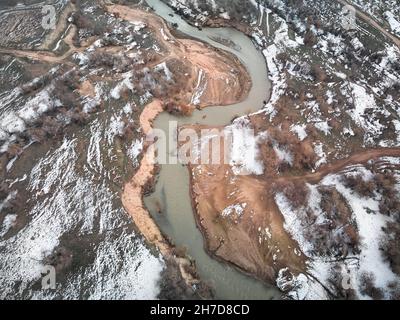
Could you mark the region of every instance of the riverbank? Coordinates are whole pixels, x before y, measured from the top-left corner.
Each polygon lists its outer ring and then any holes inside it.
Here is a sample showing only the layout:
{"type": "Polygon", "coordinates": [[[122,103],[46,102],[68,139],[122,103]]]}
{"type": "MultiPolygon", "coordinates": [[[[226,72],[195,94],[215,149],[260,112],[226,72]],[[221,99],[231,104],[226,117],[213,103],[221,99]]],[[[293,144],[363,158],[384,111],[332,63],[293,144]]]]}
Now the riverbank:
{"type": "MultiPolygon", "coordinates": [[[[281,293],[273,287],[260,282],[242,272],[208,254],[204,239],[197,225],[190,195],[190,185],[186,167],[179,165],[166,165],[161,166],[154,192],[145,198],[145,202],[153,218],[164,233],[173,239],[176,244],[186,247],[189,254],[196,260],[198,271],[202,278],[211,282],[216,293],[216,297],[222,299],[261,299],[265,300],[281,298],[281,293]]],[[[189,117],[178,117],[164,113],[159,116],[155,122],[155,127],[168,132],[168,122],[175,121],[180,126],[199,124],[215,127],[223,127],[230,123],[236,117],[258,111],[269,98],[270,92],[270,86],[265,59],[248,36],[234,29],[228,28],[197,28],[190,25],[167,6],[158,1],[152,0],[148,2],[159,15],[171,24],[179,26],[178,31],[199,39],[225,51],[229,51],[244,63],[252,79],[252,85],[248,97],[239,103],[221,108],[220,106],[210,107],[203,111],[198,109],[189,117]]]]}
{"type": "Polygon", "coordinates": [[[176,37],[163,19],[149,12],[123,6],[114,5],[106,7],[111,14],[116,14],[121,18],[133,22],[141,22],[148,26],[154,33],[160,44],[166,52],[153,64],[165,68],[166,73],[170,72],[177,78],[176,88],[170,91],[163,100],[163,104],[171,111],[188,115],[196,108],[203,108],[211,106],[235,104],[245,99],[252,85],[251,80],[245,68],[237,58],[230,53],[215,49],[207,44],[193,39],[181,38],[176,37]],[[167,106],[169,102],[172,106],[167,106]]]}
{"type": "MultiPolygon", "coordinates": [[[[180,82],[184,86],[170,92],[177,92],[173,96],[169,95],[163,100],[154,100],[143,109],[140,118],[140,125],[143,135],[150,135],[154,121],[164,110],[180,113],[184,110],[175,109],[169,110],[169,105],[173,99],[175,106],[187,106],[192,110],[196,108],[203,108],[216,105],[230,105],[244,100],[247,96],[251,86],[251,81],[245,67],[232,54],[216,49],[196,40],[175,38],[163,20],[156,16],[146,12],[121,6],[108,6],[110,12],[130,21],[143,22],[154,32],[156,37],[167,52],[164,57],[157,61],[158,66],[162,64],[166,68],[165,73],[171,72],[174,76],[186,78],[186,82],[180,82]],[[180,61],[184,67],[175,68],[174,61],[180,61]]],[[[180,272],[188,287],[199,285],[200,281],[195,271],[194,263],[186,257],[177,257],[175,248],[164,236],[146,209],[143,202],[143,196],[154,185],[157,168],[154,162],[154,151],[151,146],[145,145],[145,154],[141,161],[139,169],[134,176],[125,186],[122,196],[123,205],[134,221],[137,227],[148,243],[154,245],[167,260],[173,259],[179,267],[180,272]]]]}
{"type": "MultiPolygon", "coordinates": [[[[175,256],[174,247],[163,235],[145,208],[143,202],[143,196],[149,186],[153,185],[157,170],[154,161],[154,153],[150,152],[146,153],[141,161],[139,169],[131,180],[125,184],[122,195],[122,203],[125,209],[131,217],[142,236],[146,239],[147,243],[157,248],[163,257],[167,260],[172,259],[178,266],[181,275],[188,287],[199,285],[200,281],[195,273],[189,271],[189,268],[195,269],[192,261],[185,257],[181,258],[175,256]]],[[[152,121],[156,118],[159,113],[163,112],[162,104],[159,100],[155,100],[145,107],[140,118],[140,123],[144,134],[149,134],[151,130],[152,121]]],[[[208,296],[203,298],[210,298],[208,296]]]]}
{"type": "MultiPolygon", "coordinates": [[[[320,184],[326,177],[342,173],[347,168],[359,166],[367,166],[372,162],[380,163],[382,158],[389,157],[400,157],[400,148],[382,148],[361,151],[349,157],[324,166],[312,173],[283,176],[269,172],[258,174],[238,174],[234,165],[230,164],[211,165],[189,163],[188,168],[190,179],[190,190],[193,208],[197,224],[204,238],[205,248],[209,254],[220,261],[225,262],[254,277],[268,284],[278,284],[282,275],[282,269],[290,273],[290,277],[295,278],[302,274],[310,274],[309,265],[312,260],[304,254],[304,246],[306,242],[299,242],[289,231],[288,216],[283,215],[283,209],[278,195],[283,192],[293,204],[289,206],[289,210],[308,205],[308,203],[317,200],[309,199],[311,186],[320,184]]],[[[332,199],[332,206],[340,208],[339,214],[341,223],[344,231],[343,240],[344,244],[349,239],[356,241],[358,231],[346,220],[350,218],[347,209],[343,209],[339,199],[332,199]]],[[[269,158],[268,154],[262,154],[259,158],[267,168],[269,158]]],[[[203,126],[187,126],[197,131],[204,129],[216,129],[203,126]]],[[[310,245],[314,241],[308,238],[310,245]]],[[[295,223],[291,219],[289,223],[295,223]]]]}

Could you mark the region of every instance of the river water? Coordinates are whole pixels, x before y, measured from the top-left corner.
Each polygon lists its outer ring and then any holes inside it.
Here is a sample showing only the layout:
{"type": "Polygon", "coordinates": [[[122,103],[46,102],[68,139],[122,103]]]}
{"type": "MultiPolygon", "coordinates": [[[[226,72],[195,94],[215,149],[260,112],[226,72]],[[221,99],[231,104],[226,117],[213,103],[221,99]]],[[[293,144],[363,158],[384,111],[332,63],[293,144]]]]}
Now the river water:
{"type": "MultiPolygon", "coordinates": [[[[273,287],[268,286],[246,275],[227,265],[214,260],[205,252],[203,238],[196,226],[189,191],[189,174],[187,168],[180,164],[174,165],[168,164],[162,166],[154,193],[145,198],[145,204],[162,231],[170,237],[176,245],[186,247],[189,255],[195,259],[198,271],[202,279],[211,283],[218,299],[275,299],[280,297],[280,293],[273,287]],[[162,207],[162,215],[158,212],[162,207]]],[[[252,88],[246,100],[240,103],[229,106],[223,106],[209,107],[202,111],[196,110],[191,117],[177,117],[164,112],[155,120],[154,127],[167,133],[170,121],[176,121],[178,125],[191,124],[202,124],[216,126],[227,126],[235,116],[240,116],[257,111],[263,106],[263,102],[269,98],[270,86],[265,59],[246,35],[232,28],[206,28],[199,30],[185,22],[180,16],[176,15],[170,7],[158,0],[145,0],[148,4],[154,8],[156,13],[170,23],[177,23],[179,31],[189,36],[200,40],[220,49],[230,52],[238,57],[246,67],[252,79],[252,88]],[[230,43],[236,44],[227,46],[222,43],[230,43]],[[215,39],[224,39],[228,41],[215,41],[215,39]]]]}

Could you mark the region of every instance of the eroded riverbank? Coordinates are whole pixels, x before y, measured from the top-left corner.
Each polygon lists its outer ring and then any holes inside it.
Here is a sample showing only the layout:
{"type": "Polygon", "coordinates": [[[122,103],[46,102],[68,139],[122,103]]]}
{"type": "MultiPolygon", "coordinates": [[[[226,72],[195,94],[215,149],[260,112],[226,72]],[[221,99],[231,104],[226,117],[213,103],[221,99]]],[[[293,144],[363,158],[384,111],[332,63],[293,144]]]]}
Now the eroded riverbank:
{"type": "MultiPolygon", "coordinates": [[[[286,116],[284,125],[274,128],[270,125],[271,119],[261,113],[238,120],[247,123],[243,126],[257,130],[257,137],[239,139],[242,147],[254,146],[248,150],[255,156],[250,162],[257,162],[254,172],[244,176],[236,175],[233,164],[216,166],[189,165],[189,175],[181,174],[179,169],[164,165],[156,191],[157,197],[151,196],[147,203],[159,225],[182,244],[194,249],[198,240],[192,240],[179,226],[191,224],[184,213],[190,210],[187,205],[176,204],[176,191],[186,192],[186,187],[190,188],[198,226],[204,236],[206,248],[211,255],[267,283],[275,284],[290,297],[301,299],[305,297],[324,299],[355,294],[340,287],[341,268],[354,268],[351,264],[335,258],[355,255],[354,260],[363,260],[359,253],[368,246],[360,236],[365,231],[357,229],[356,224],[365,224],[364,217],[354,199],[349,197],[346,187],[348,172],[378,167],[396,169],[395,160],[386,164],[383,158],[389,156],[398,156],[397,148],[356,150],[345,159],[338,161],[329,160],[331,164],[318,168],[317,157],[318,149],[313,142],[316,135],[311,130],[304,133],[305,138],[287,131],[296,120],[286,116]],[[168,180],[176,181],[177,177],[190,180],[187,186],[173,185],[168,180]],[[335,186],[331,185],[333,179],[338,179],[335,186]],[[324,254],[333,258],[327,259],[321,258],[324,254]]],[[[223,123],[217,114],[210,118],[204,114],[205,120],[197,119],[196,124],[185,121],[178,122],[187,128],[196,130],[203,125],[214,128],[220,128],[230,123],[229,119],[223,123]]],[[[377,182],[369,181],[369,186],[361,188],[351,182],[358,192],[369,192],[373,195],[371,188],[381,185],[380,179],[390,181],[391,171],[371,169],[377,182]]],[[[379,208],[388,208],[383,200],[379,208]]],[[[254,109],[236,115],[250,114],[254,109]]],[[[277,108],[285,109],[285,102],[277,108]]],[[[218,41],[222,43],[237,43],[230,41],[218,41]]],[[[156,127],[164,126],[161,120],[156,127]]],[[[272,58],[268,62],[276,63],[272,58]]]]}
{"type": "MultiPolygon", "coordinates": [[[[167,165],[161,165],[154,193],[145,198],[145,203],[162,232],[168,235],[177,246],[185,247],[189,255],[195,259],[198,272],[202,279],[209,282],[215,290],[217,298],[230,299],[264,299],[279,298],[280,294],[277,290],[247,276],[228,265],[214,259],[206,252],[203,238],[196,224],[189,187],[190,179],[187,169],[181,165],[167,165]]],[[[207,108],[203,111],[196,111],[189,117],[178,117],[165,113],[160,114],[154,122],[154,127],[168,133],[170,121],[176,121],[179,126],[191,124],[202,124],[216,126],[224,126],[230,123],[232,119],[238,116],[259,110],[268,98],[270,86],[265,60],[249,38],[241,32],[227,28],[220,28],[214,29],[206,28],[199,30],[189,25],[168,7],[158,1],[149,1],[159,15],[171,23],[177,23],[181,32],[209,43],[213,46],[232,53],[245,65],[252,79],[252,86],[247,98],[239,103],[223,107],[219,106],[207,108]]]]}
{"type": "MultiPolygon", "coordinates": [[[[187,105],[191,112],[196,108],[203,108],[213,106],[225,106],[243,102],[249,94],[252,82],[245,68],[233,54],[212,48],[201,42],[193,40],[175,38],[165,23],[159,18],[146,12],[119,6],[113,6],[108,9],[124,19],[143,22],[151,28],[168,53],[158,63],[167,63],[176,59],[187,66],[182,76],[187,78],[182,93],[179,97],[175,97],[176,105],[187,105]]],[[[173,257],[175,252],[172,244],[167,240],[143,205],[142,198],[143,194],[147,193],[153,184],[157,169],[152,160],[154,154],[147,152],[141,162],[139,170],[131,180],[125,185],[122,198],[124,206],[132,217],[136,225],[148,242],[156,246],[165,257],[173,257]]],[[[164,101],[155,100],[145,107],[139,119],[143,134],[150,135],[153,122],[165,110],[179,112],[183,110],[169,110],[164,101]]],[[[185,266],[191,265],[191,260],[175,257],[176,261],[180,267],[181,273],[189,286],[199,282],[195,275],[191,275],[185,271],[185,266]]],[[[196,116],[192,114],[187,121],[194,120],[196,116]]],[[[185,194],[177,196],[188,196],[189,192],[185,194]]],[[[186,214],[191,215],[190,210],[186,214]]],[[[205,121],[205,117],[200,117],[205,121]]]]}

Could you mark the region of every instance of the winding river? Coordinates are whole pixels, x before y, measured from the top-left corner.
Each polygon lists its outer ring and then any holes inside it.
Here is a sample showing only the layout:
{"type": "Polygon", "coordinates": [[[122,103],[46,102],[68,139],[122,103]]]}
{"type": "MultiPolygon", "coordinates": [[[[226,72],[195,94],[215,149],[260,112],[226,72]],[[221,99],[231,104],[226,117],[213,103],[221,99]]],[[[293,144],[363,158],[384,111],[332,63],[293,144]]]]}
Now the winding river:
{"type": "MultiPolygon", "coordinates": [[[[274,299],[280,297],[280,293],[273,286],[269,287],[227,265],[214,260],[206,253],[202,236],[196,225],[193,213],[189,191],[189,174],[187,168],[179,164],[177,165],[162,165],[155,191],[152,195],[145,198],[145,204],[162,231],[170,237],[176,245],[186,247],[190,256],[195,259],[198,271],[202,279],[212,284],[217,299],[274,299]],[[161,206],[162,214],[158,213],[161,206]]],[[[178,125],[191,124],[201,124],[217,126],[228,125],[234,117],[257,111],[263,106],[263,102],[269,98],[270,86],[265,59],[246,35],[232,28],[206,28],[199,30],[186,22],[165,4],[158,0],[146,0],[156,13],[170,23],[177,23],[179,31],[189,36],[207,43],[215,47],[232,53],[237,56],[247,68],[252,80],[252,88],[246,100],[240,103],[229,106],[223,106],[209,107],[201,111],[196,110],[191,117],[177,117],[165,112],[158,116],[154,123],[154,127],[168,133],[169,121],[176,121],[178,125]],[[227,46],[222,43],[234,42],[235,46],[227,46]],[[229,41],[214,41],[218,39],[224,39],[229,41]]]]}

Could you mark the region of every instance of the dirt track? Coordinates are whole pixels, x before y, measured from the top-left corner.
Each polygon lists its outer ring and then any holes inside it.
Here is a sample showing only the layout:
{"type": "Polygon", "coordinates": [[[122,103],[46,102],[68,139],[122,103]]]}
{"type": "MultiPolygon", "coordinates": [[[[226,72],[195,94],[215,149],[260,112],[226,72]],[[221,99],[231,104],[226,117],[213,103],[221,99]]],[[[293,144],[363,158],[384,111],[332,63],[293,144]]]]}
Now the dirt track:
{"type": "Polygon", "coordinates": [[[377,160],[382,157],[400,157],[400,148],[381,148],[362,150],[347,158],[322,167],[315,172],[298,175],[279,176],[275,174],[260,176],[247,175],[241,176],[235,176],[229,165],[189,165],[191,180],[191,191],[197,223],[205,239],[207,251],[213,256],[225,261],[267,283],[275,283],[278,271],[287,267],[294,273],[307,273],[306,258],[301,251],[298,245],[286,231],[284,227],[285,221],[275,201],[274,185],[297,181],[304,183],[316,184],[329,174],[334,174],[354,165],[364,164],[370,160],[377,160]],[[228,207],[244,204],[243,213],[237,216],[233,211],[227,216],[221,215],[228,207]],[[265,237],[260,240],[260,231],[265,237]]]}
{"type": "Polygon", "coordinates": [[[331,164],[327,164],[314,173],[309,173],[304,175],[296,176],[275,177],[271,177],[271,181],[275,182],[282,181],[303,181],[314,184],[319,182],[321,180],[327,175],[336,173],[342,170],[346,167],[359,164],[363,164],[370,160],[375,160],[382,157],[400,157],[400,148],[380,148],[378,149],[367,149],[356,153],[346,159],[338,160],[331,164]]]}
{"type": "Polygon", "coordinates": [[[34,60],[40,61],[53,64],[61,63],[70,64],[72,64],[65,60],[73,53],[77,51],[77,50],[72,49],[68,50],[68,52],[60,56],[58,56],[53,53],[46,51],[32,51],[24,50],[4,49],[0,48],[0,53],[10,55],[21,58],[28,58],[34,60]]]}
{"type": "MultiPolygon", "coordinates": [[[[355,8],[357,16],[366,22],[374,28],[378,30],[388,38],[400,48],[400,39],[389,32],[378,23],[372,18],[368,15],[355,6],[353,5],[354,9],[355,8]]],[[[339,3],[345,6],[348,5],[352,5],[348,1],[342,0],[337,0],[339,3]]]]}
{"type": "Polygon", "coordinates": [[[20,50],[4,48],[0,48],[0,53],[22,58],[28,58],[34,60],[41,61],[53,64],[59,63],[72,64],[66,60],[70,56],[74,53],[79,51],[83,51],[85,47],[80,48],[76,48],[73,43],[73,38],[77,32],[76,26],[70,24],[70,29],[64,38],[64,42],[69,46],[69,50],[62,55],[57,55],[50,51],[49,51],[49,46],[59,39],[62,33],[67,27],[67,17],[76,10],[76,6],[71,1],[60,16],[59,22],[56,27],[46,38],[43,43],[38,50],[20,50]]]}

